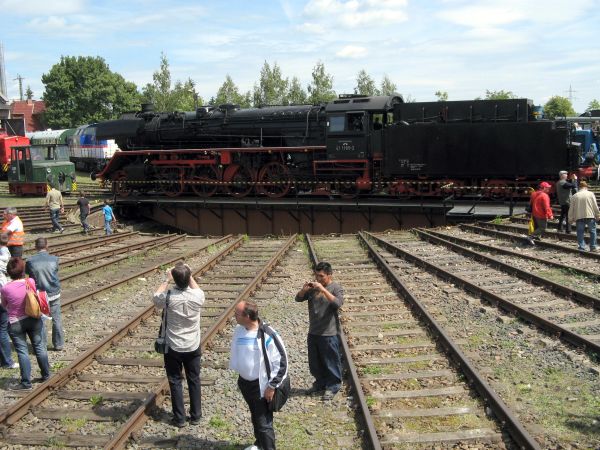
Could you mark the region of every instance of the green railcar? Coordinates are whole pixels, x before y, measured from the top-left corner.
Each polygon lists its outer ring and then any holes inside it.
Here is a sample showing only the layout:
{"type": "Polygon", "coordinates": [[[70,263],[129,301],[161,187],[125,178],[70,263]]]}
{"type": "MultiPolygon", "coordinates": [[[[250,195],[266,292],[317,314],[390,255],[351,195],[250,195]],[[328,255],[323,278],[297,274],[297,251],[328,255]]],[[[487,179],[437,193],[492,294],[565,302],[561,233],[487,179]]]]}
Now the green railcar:
{"type": "Polygon", "coordinates": [[[57,130],[29,133],[30,145],[11,147],[11,163],[8,177],[10,193],[21,195],[29,194],[36,195],[45,195],[51,187],[55,187],[65,194],[77,189],[74,163],[69,161],[68,138],[73,135],[76,129],[68,129],[66,130],[57,130]]]}

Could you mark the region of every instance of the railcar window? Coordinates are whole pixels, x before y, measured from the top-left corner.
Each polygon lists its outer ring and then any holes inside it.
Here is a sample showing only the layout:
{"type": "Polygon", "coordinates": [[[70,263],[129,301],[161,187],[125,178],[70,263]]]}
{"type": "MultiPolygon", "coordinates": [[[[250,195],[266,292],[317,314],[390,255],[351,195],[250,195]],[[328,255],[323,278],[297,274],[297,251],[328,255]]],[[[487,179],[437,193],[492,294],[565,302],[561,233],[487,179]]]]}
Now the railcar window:
{"type": "Polygon", "coordinates": [[[348,114],[348,130],[357,131],[363,131],[363,113],[359,113],[361,114],[348,114]]]}
{"type": "Polygon", "coordinates": [[[331,116],[329,119],[329,131],[332,132],[340,132],[344,131],[345,120],[344,116],[331,116]]]}
{"type": "Polygon", "coordinates": [[[382,113],[372,114],[373,124],[373,128],[374,130],[378,130],[382,129],[383,125],[383,115],[382,113]]]}

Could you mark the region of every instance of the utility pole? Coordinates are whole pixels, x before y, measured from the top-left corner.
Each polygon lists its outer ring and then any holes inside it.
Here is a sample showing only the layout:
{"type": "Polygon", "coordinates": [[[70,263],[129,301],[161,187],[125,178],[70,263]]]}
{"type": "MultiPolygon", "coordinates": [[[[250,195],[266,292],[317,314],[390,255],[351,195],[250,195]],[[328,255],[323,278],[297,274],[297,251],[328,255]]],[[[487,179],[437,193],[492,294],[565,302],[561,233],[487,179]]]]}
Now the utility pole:
{"type": "Polygon", "coordinates": [[[573,104],[573,100],[575,100],[578,98],[573,96],[573,92],[574,93],[578,91],[573,90],[571,84],[568,91],[564,91],[569,94],[568,98],[572,105],[573,104]]]}
{"type": "Polygon", "coordinates": [[[13,80],[18,80],[19,84],[19,88],[20,100],[23,101],[23,87],[22,82],[25,78],[17,74],[17,78],[16,78],[13,80]]]}

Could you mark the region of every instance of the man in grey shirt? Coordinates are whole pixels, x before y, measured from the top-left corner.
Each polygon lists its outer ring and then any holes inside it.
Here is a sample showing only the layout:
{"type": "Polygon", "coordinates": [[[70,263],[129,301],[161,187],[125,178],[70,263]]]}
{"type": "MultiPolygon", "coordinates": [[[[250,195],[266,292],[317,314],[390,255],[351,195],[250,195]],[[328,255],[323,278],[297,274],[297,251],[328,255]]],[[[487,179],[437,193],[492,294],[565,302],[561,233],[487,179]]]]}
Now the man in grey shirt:
{"type": "Polygon", "coordinates": [[[205,300],[204,292],[200,289],[192,275],[189,266],[180,263],[166,271],[166,279],[158,288],[153,297],[153,304],[160,309],[166,309],[166,328],[165,339],[167,348],[164,357],[165,368],[170,388],[173,416],[173,425],[180,428],[186,425],[182,380],[182,368],[185,369],[190,401],[190,423],[194,425],[199,423],[201,416],[201,400],[200,367],[201,354],[200,347],[200,324],[201,308],[205,300]],[[169,289],[171,283],[175,284],[169,289]]]}
{"type": "Polygon", "coordinates": [[[562,231],[562,223],[565,222],[566,233],[571,233],[571,225],[568,219],[568,214],[572,195],[577,192],[577,176],[573,173],[570,181],[567,180],[568,176],[568,171],[559,171],[559,179],[556,184],[556,193],[558,202],[561,208],[561,212],[557,228],[559,232],[562,231]]]}
{"type": "Polygon", "coordinates": [[[309,369],[315,380],[312,387],[306,392],[310,395],[323,392],[323,400],[332,400],[341,387],[342,371],[340,353],[339,323],[338,310],[342,305],[344,292],[342,287],[337,283],[333,282],[332,267],[328,262],[320,262],[314,269],[315,281],[305,283],[294,299],[298,302],[308,301],[309,321],[309,329],[307,341],[308,349],[309,369]]]}

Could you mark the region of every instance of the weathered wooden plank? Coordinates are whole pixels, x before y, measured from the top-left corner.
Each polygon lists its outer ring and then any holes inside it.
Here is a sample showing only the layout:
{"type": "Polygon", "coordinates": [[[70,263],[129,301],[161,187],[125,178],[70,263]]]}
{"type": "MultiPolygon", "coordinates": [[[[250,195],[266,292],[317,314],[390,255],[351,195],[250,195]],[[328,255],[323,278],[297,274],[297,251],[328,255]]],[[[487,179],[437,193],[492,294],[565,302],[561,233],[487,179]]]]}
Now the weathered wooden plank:
{"type": "Polygon", "coordinates": [[[441,360],[445,360],[447,358],[442,355],[420,355],[412,357],[392,358],[381,358],[355,359],[355,363],[359,365],[376,364],[398,364],[429,361],[441,360]]]}
{"type": "Polygon", "coordinates": [[[453,443],[461,441],[482,439],[494,441],[502,440],[500,434],[488,428],[464,430],[453,432],[423,433],[410,433],[394,435],[386,435],[381,439],[380,444],[387,445],[405,443],[453,443]]]}
{"type": "MultiPolygon", "coordinates": [[[[95,382],[93,381],[122,383],[145,384],[159,383],[163,381],[164,377],[160,376],[127,375],[123,374],[82,374],[77,376],[80,381],[95,382]]],[[[205,378],[201,377],[201,385],[206,386],[211,386],[215,384],[215,378],[205,378]]]]}
{"type": "Polygon", "coordinates": [[[98,363],[106,365],[138,366],[147,367],[164,367],[164,361],[162,356],[155,358],[115,358],[97,357],[96,359],[98,363]]]}
{"type": "Polygon", "coordinates": [[[404,330],[384,331],[380,332],[376,331],[359,332],[355,332],[347,333],[353,337],[381,337],[408,336],[425,335],[426,331],[422,329],[408,329],[404,330]]]}
{"type": "Polygon", "coordinates": [[[367,381],[386,380],[400,380],[413,379],[428,378],[451,377],[455,376],[454,372],[445,369],[443,370],[431,371],[427,371],[409,372],[388,374],[368,375],[361,377],[367,381]]]}
{"type": "Polygon", "coordinates": [[[376,417],[395,418],[404,417],[433,417],[454,415],[475,414],[480,412],[478,409],[470,407],[444,407],[442,408],[421,408],[399,409],[385,410],[375,411],[370,414],[376,417]]]}
{"type": "Polygon", "coordinates": [[[370,395],[374,398],[381,399],[417,398],[422,397],[443,396],[447,396],[468,393],[467,389],[463,386],[451,386],[451,387],[424,389],[412,390],[394,391],[376,392],[370,395]]]}
{"type": "Polygon", "coordinates": [[[388,351],[401,350],[423,348],[433,348],[436,346],[432,343],[420,343],[418,344],[396,344],[398,345],[390,344],[373,344],[355,345],[351,345],[350,347],[352,351],[368,351],[377,350],[388,351]]]}
{"type": "Polygon", "coordinates": [[[93,397],[102,397],[103,400],[108,401],[123,401],[144,400],[152,393],[148,392],[129,392],[107,391],[83,390],[58,390],[55,394],[59,399],[82,400],[88,400],[93,397]]]}
{"type": "Polygon", "coordinates": [[[15,445],[45,446],[54,448],[63,446],[74,447],[101,447],[110,441],[111,437],[104,435],[91,435],[69,434],[58,434],[42,433],[29,431],[25,433],[12,433],[2,439],[15,445]]]}

